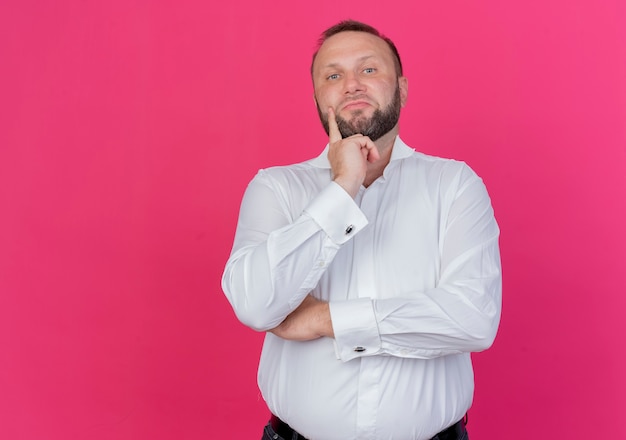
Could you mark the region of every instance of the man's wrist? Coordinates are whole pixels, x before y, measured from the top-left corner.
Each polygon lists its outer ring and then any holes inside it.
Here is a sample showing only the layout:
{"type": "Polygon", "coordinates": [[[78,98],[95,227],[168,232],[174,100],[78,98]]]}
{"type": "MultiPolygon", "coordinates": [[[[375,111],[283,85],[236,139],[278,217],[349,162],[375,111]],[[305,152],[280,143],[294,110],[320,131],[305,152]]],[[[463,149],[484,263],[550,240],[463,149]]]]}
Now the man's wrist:
{"type": "Polygon", "coordinates": [[[325,337],[334,338],[334,334],[330,312],[330,307],[328,302],[320,302],[320,311],[318,315],[319,335],[325,337]]]}
{"type": "Polygon", "coordinates": [[[357,183],[353,180],[345,179],[341,177],[338,177],[333,180],[340,186],[354,199],[357,195],[361,185],[357,183]]]}

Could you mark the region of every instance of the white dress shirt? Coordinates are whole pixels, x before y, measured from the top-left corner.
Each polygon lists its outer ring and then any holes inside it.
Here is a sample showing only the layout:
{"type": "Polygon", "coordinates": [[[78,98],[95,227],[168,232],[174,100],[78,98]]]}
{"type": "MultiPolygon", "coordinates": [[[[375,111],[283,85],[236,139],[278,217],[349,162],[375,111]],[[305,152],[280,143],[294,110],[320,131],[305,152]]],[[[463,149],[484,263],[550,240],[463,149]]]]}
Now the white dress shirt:
{"type": "Polygon", "coordinates": [[[425,440],[462,418],[471,405],[474,387],[470,353],[488,348],[495,338],[501,311],[501,272],[498,241],[499,231],[487,192],[481,179],[464,163],[417,153],[396,137],[390,161],[382,175],[354,199],[332,180],[326,149],[318,158],[298,164],[261,170],[249,185],[243,199],[233,248],[222,279],[223,290],[241,322],[260,332],[274,328],[310,294],[329,303],[335,339],[323,338],[305,342],[287,341],[270,333],[266,334],[258,372],[259,387],[270,410],[302,435],[312,440],[388,439],[405,440],[425,440]]]}

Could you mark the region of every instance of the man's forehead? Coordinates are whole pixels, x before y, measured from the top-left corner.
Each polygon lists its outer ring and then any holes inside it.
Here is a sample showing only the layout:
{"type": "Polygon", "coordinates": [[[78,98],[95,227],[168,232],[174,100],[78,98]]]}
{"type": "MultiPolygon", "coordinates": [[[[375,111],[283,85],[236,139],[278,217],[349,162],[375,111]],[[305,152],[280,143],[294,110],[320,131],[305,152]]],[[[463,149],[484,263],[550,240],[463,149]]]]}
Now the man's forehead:
{"type": "MultiPolygon", "coordinates": [[[[355,61],[359,62],[363,62],[368,60],[377,58],[377,54],[365,54],[367,55],[360,56],[355,59],[355,61]]],[[[319,68],[330,67],[337,67],[341,65],[341,61],[337,61],[329,60],[329,62],[328,63],[320,64],[319,68]]]]}
{"type": "Polygon", "coordinates": [[[346,55],[356,54],[358,60],[369,58],[384,57],[388,57],[392,62],[393,56],[386,42],[381,38],[367,32],[355,31],[345,31],[334,35],[325,40],[318,50],[315,59],[315,67],[324,67],[330,65],[340,64],[346,55]]]}

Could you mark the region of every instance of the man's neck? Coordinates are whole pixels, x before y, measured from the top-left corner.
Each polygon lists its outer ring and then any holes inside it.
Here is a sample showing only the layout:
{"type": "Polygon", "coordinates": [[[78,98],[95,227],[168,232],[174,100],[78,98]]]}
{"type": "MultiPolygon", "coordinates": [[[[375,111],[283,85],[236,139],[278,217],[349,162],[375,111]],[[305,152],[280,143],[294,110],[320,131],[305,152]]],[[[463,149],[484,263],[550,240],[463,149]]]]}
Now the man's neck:
{"type": "Polygon", "coordinates": [[[396,127],[374,142],[380,155],[380,159],[373,163],[368,163],[366,175],[363,185],[367,187],[383,174],[384,170],[388,163],[389,163],[395,140],[398,134],[398,127],[396,124],[396,127]]]}

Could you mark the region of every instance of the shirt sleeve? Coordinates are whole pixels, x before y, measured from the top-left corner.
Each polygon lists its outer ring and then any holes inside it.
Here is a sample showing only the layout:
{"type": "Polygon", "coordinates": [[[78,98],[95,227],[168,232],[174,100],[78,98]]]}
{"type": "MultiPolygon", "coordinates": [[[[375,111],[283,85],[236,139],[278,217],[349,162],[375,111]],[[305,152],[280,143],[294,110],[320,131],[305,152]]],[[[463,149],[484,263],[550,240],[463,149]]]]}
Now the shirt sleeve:
{"type": "Polygon", "coordinates": [[[360,356],[383,355],[424,359],[465,352],[481,351],[489,347],[495,339],[501,312],[501,267],[498,241],[499,230],[487,191],[481,179],[466,166],[462,177],[451,191],[449,212],[443,222],[443,231],[441,245],[441,269],[437,284],[434,288],[416,292],[409,292],[403,297],[379,299],[362,298],[330,303],[337,355],[344,362],[360,356]]]}
{"type": "Polygon", "coordinates": [[[290,195],[263,169],[250,183],[243,197],[233,248],[222,277],[222,288],[240,321],[255,330],[266,331],[279,325],[304,299],[315,286],[342,244],[349,240],[367,225],[367,220],[354,201],[338,184],[331,182],[310,200],[300,215],[293,216],[286,201],[290,195]]]}

